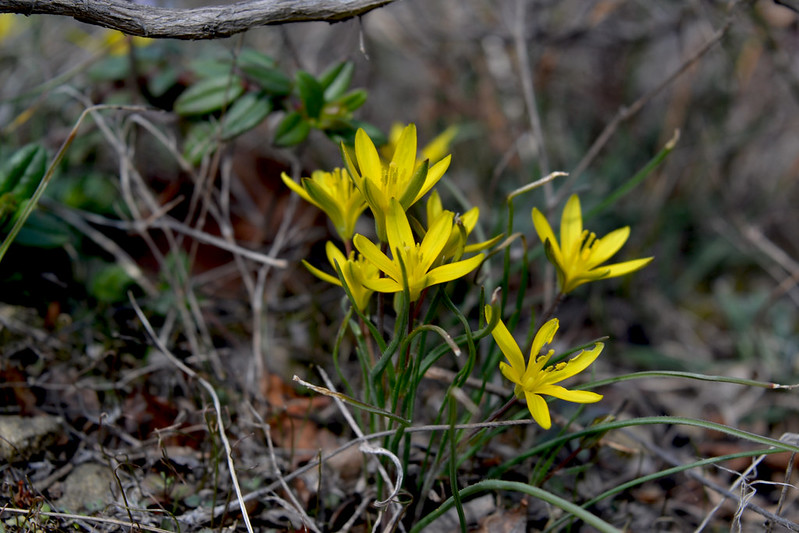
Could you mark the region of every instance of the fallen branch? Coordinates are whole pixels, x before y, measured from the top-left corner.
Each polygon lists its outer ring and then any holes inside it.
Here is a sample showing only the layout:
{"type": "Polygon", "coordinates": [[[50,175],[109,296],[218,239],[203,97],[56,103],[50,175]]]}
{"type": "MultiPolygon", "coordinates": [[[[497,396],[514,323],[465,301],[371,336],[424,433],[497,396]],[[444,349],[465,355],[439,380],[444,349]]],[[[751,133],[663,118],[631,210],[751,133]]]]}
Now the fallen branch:
{"type": "Polygon", "coordinates": [[[35,14],[69,16],[86,23],[118,30],[130,35],[154,38],[170,38],[191,40],[224,38],[247,30],[253,27],[294,22],[318,21],[337,22],[352,18],[389,3],[394,0],[253,0],[224,5],[188,9],[166,8],[113,0],[0,0],[0,13],[35,14]]]}

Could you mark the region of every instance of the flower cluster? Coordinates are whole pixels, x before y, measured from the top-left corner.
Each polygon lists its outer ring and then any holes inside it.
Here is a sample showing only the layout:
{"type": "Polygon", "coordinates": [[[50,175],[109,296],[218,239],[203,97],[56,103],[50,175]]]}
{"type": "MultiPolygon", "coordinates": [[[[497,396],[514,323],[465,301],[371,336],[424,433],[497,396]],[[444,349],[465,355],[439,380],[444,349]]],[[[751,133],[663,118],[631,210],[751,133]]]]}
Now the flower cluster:
{"type": "MultiPolygon", "coordinates": [[[[502,236],[470,244],[469,238],[478,223],[479,211],[473,208],[460,215],[445,209],[435,187],[449,167],[451,157],[445,153],[457,130],[451,127],[418,153],[416,127],[412,124],[392,128],[389,144],[379,150],[363,129],[356,132],[354,147],[341,146],[345,168],[316,172],[297,183],[284,173],[281,178],[291,190],[326,213],[345,245],[346,254],[330,241],[325,247],[333,275],[303,261],[309,271],[324,281],[344,287],[354,306],[362,313],[367,314],[373,292],[406,294],[409,302],[418,302],[429,287],[462,278],[475,270],[486,259],[483,251],[496,245],[502,236]],[[355,230],[367,207],[373,216],[377,239],[373,241],[355,230]],[[426,226],[408,214],[409,209],[430,192],[424,211],[426,226]]],[[[494,324],[491,334],[507,360],[499,363],[500,372],[514,385],[515,398],[525,400],[533,419],[546,430],[552,423],[545,395],[576,403],[593,403],[602,399],[602,395],[589,391],[567,389],[557,384],[587,369],[602,352],[604,345],[600,341],[568,360],[549,365],[555,350],[543,351],[553,340],[559,325],[557,317],[545,322],[536,334],[527,360],[495,308],[485,306],[484,315],[489,324],[494,324]]],[[[652,261],[652,257],[611,264],[604,264],[620,250],[629,237],[630,227],[620,228],[601,238],[584,229],[579,197],[571,195],[562,212],[559,241],[545,216],[535,207],[532,211],[532,220],[549,260],[556,268],[561,296],[589,282],[625,275],[643,268],[652,261]]]]}
{"type": "Polygon", "coordinates": [[[334,243],[327,243],[326,250],[334,275],[328,274],[305,262],[305,267],[322,280],[339,285],[345,284],[355,306],[362,312],[366,312],[372,292],[401,293],[407,290],[411,302],[417,301],[428,287],[461,278],[476,269],[485,257],[479,251],[493,244],[497,239],[468,246],[465,241],[478,222],[479,212],[476,207],[459,217],[443,208],[439,196],[434,190],[427,205],[428,228],[414,236],[407,210],[428,193],[443,176],[452,158],[444,153],[456,130],[449,129],[421,151],[424,159],[417,158],[417,137],[415,125],[411,124],[404,127],[395,126],[390,144],[380,153],[371,139],[361,128],[357,131],[353,148],[341,146],[346,169],[335,169],[331,172],[317,171],[297,183],[284,173],[282,177],[285,184],[304,199],[326,213],[348,250],[346,257],[334,243]],[[377,243],[355,232],[357,223],[367,206],[374,218],[377,237],[377,243]]]}

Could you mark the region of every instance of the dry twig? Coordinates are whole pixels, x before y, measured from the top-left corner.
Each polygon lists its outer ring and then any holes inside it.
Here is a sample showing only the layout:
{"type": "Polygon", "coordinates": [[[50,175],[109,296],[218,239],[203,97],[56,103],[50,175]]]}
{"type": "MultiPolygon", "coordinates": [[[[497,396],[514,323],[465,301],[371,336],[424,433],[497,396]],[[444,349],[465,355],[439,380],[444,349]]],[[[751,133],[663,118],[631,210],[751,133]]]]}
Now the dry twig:
{"type": "Polygon", "coordinates": [[[130,35],[154,38],[170,38],[192,40],[225,38],[258,26],[313,21],[337,22],[362,15],[371,10],[389,3],[394,0],[254,0],[232,4],[190,9],[165,8],[123,1],[105,0],[49,0],[45,2],[34,0],[0,0],[0,13],[15,13],[27,15],[40,14],[70,16],[82,22],[118,30],[130,35]]]}

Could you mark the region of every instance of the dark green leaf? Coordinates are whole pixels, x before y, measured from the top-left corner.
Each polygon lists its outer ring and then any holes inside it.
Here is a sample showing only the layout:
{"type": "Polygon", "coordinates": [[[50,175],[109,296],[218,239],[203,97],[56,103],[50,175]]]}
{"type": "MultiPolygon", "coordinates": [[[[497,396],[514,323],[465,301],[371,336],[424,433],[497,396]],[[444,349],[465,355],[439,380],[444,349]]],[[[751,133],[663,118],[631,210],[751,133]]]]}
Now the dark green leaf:
{"type": "Polygon", "coordinates": [[[286,147],[298,144],[306,139],[311,129],[309,125],[298,112],[293,112],[286,115],[279,125],[275,134],[274,142],[275,146],[286,147]]]}
{"type": "Polygon", "coordinates": [[[167,67],[149,78],[147,82],[147,86],[151,94],[155,97],[159,97],[163,95],[171,88],[177,84],[179,79],[179,73],[177,69],[173,67],[167,67]]]}
{"type": "Polygon", "coordinates": [[[114,204],[120,196],[114,180],[109,176],[98,173],[89,173],[84,175],[65,177],[50,184],[47,192],[52,195],[67,206],[95,213],[105,213],[112,214],[114,210],[114,204]]]}
{"type": "Polygon", "coordinates": [[[277,96],[281,96],[289,94],[292,88],[292,83],[290,78],[278,69],[272,68],[268,68],[255,65],[241,66],[243,72],[263,89],[270,94],[277,96]]]}
{"type": "Polygon", "coordinates": [[[300,97],[305,107],[307,116],[315,119],[319,117],[325,102],[323,86],[311,75],[303,71],[299,71],[296,76],[297,87],[299,92],[300,97]]]}
{"type": "Polygon", "coordinates": [[[251,48],[243,48],[238,56],[237,61],[240,68],[244,68],[246,66],[259,66],[265,68],[274,68],[276,64],[275,60],[271,57],[251,48]]]}
{"type": "Polygon", "coordinates": [[[337,101],[339,105],[351,112],[362,106],[367,101],[367,92],[362,89],[356,89],[346,94],[337,101]]]}
{"type": "Polygon", "coordinates": [[[195,165],[199,163],[205,155],[215,149],[217,145],[215,133],[217,128],[215,124],[208,122],[201,122],[192,125],[186,136],[184,144],[183,155],[186,160],[195,165]]]}
{"type": "Polygon", "coordinates": [[[270,100],[265,94],[248,93],[234,102],[222,119],[221,124],[222,129],[221,136],[223,140],[228,140],[241,134],[257,126],[268,115],[272,108],[270,100]]]}
{"type": "Polygon", "coordinates": [[[63,221],[52,215],[44,213],[40,211],[33,211],[16,237],[14,242],[19,245],[43,248],[54,248],[62,246],[68,243],[71,239],[71,235],[63,221]]]}
{"type": "Polygon", "coordinates": [[[17,200],[25,200],[31,198],[45,175],[47,163],[47,156],[45,150],[38,146],[33,157],[27,167],[22,174],[17,184],[11,192],[17,200]]]}
{"type": "Polygon", "coordinates": [[[332,67],[326,71],[320,76],[319,81],[324,89],[324,94],[325,100],[330,101],[339,98],[347,89],[351,82],[354,70],[354,64],[351,62],[342,62],[332,67]]]}
{"type": "Polygon", "coordinates": [[[19,199],[30,197],[44,174],[46,169],[46,153],[42,147],[32,144],[23,147],[13,153],[0,170],[0,193],[12,192],[15,197],[19,199]]]}
{"type": "Polygon", "coordinates": [[[198,115],[212,112],[227,106],[244,92],[243,80],[236,76],[227,76],[202,80],[190,87],[179,96],[175,103],[174,110],[181,115],[198,115]]]}
{"type": "Polygon", "coordinates": [[[125,55],[120,55],[110,56],[100,61],[91,67],[88,71],[88,75],[93,82],[97,82],[119,80],[124,80],[129,76],[130,60],[126,53],[125,55]]]}
{"type": "Polygon", "coordinates": [[[190,65],[190,70],[197,76],[204,79],[217,78],[223,78],[228,77],[231,73],[231,63],[227,60],[202,58],[192,61],[190,65]]]}
{"type": "Polygon", "coordinates": [[[0,232],[11,228],[5,228],[7,223],[13,220],[13,216],[17,212],[19,205],[17,199],[9,192],[2,194],[0,194],[0,232]]]}

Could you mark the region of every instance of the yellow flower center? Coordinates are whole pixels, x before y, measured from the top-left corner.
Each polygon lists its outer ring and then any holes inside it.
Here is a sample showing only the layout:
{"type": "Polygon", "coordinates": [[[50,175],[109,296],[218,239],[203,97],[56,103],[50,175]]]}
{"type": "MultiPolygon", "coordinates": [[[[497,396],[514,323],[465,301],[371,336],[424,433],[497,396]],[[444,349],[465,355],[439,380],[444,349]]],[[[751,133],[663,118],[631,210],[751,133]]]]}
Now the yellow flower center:
{"type": "Polygon", "coordinates": [[[385,193],[392,193],[396,194],[402,178],[403,178],[401,170],[394,162],[390,162],[388,166],[384,167],[383,178],[383,185],[385,193]]]}
{"type": "Polygon", "coordinates": [[[596,234],[587,230],[583,230],[581,238],[582,243],[580,253],[580,259],[585,262],[588,261],[594,249],[599,242],[599,239],[597,239],[596,234]]]}

